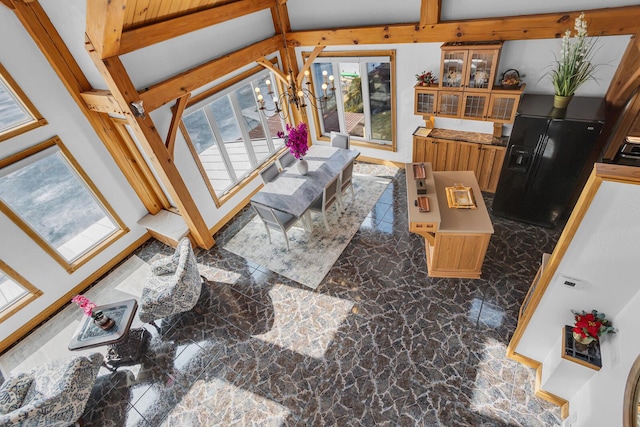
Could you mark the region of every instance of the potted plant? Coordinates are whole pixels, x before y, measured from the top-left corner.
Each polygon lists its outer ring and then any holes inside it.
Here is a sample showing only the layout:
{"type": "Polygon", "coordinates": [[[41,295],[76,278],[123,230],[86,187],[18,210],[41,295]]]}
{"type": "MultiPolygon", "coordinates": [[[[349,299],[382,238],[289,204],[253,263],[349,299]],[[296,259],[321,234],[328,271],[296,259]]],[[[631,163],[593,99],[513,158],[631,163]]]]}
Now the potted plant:
{"type": "Polygon", "coordinates": [[[609,320],[606,319],[604,313],[598,313],[597,310],[593,310],[589,313],[584,311],[578,312],[574,310],[571,310],[575,319],[575,323],[572,330],[574,339],[577,342],[581,344],[588,345],[595,341],[599,341],[599,337],[607,333],[614,333],[617,331],[610,324],[609,320]]]}
{"type": "Polygon", "coordinates": [[[430,86],[437,83],[437,78],[435,74],[431,71],[423,71],[422,73],[418,74],[415,75],[416,78],[419,86],[430,86]]]}
{"type": "Polygon", "coordinates": [[[285,144],[289,149],[295,158],[299,160],[297,167],[302,175],[306,175],[308,171],[308,165],[304,157],[308,150],[308,128],[306,123],[302,122],[296,126],[292,126],[286,123],[286,134],[280,131],[276,133],[279,138],[284,138],[285,144]]]}
{"type": "Polygon", "coordinates": [[[560,58],[557,58],[551,69],[546,75],[550,77],[554,87],[554,108],[565,108],[578,87],[590,79],[595,79],[594,75],[596,67],[592,62],[596,40],[592,38],[587,38],[587,24],[584,13],[581,13],[579,17],[575,19],[574,29],[576,33],[572,37],[571,30],[566,30],[562,40],[562,44],[560,58]]]}

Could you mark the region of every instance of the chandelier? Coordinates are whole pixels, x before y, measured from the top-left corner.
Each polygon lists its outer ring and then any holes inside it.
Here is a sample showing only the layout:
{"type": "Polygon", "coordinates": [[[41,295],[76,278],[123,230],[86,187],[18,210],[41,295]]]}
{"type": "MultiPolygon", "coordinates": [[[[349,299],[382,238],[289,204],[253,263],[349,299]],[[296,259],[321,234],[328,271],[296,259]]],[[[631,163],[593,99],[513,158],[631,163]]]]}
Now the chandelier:
{"type": "Polygon", "coordinates": [[[258,61],[275,73],[276,77],[283,83],[284,91],[278,95],[273,88],[274,83],[267,79],[265,82],[267,89],[267,95],[273,102],[273,107],[267,106],[266,102],[260,88],[256,86],[255,93],[259,109],[266,117],[272,117],[278,114],[286,120],[289,113],[289,108],[287,105],[300,111],[310,105],[314,108],[321,110],[327,107],[327,102],[335,96],[335,91],[334,76],[329,74],[325,69],[322,73],[323,81],[321,87],[322,93],[318,96],[315,95],[311,87],[312,83],[309,78],[309,68],[305,66],[302,73],[296,78],[290,69],[286,77],[283,72],[272,66],[270,62],[266,66],[266,62],[258,61]]]}

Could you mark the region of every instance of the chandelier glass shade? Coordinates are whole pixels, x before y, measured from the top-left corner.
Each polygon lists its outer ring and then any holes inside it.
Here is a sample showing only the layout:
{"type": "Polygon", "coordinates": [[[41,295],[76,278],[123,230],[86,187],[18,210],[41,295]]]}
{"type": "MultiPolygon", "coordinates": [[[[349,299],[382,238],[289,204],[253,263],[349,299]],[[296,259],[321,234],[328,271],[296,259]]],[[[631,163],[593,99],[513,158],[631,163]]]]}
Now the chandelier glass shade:
{"type": "Polygon", "coordinates": [[[286,120],[292,107],[300,111],[309,105],[316,109],[323,110],[326,106],[328,101],[332,99],[335,95],[334,75],[329,75],[327,71],[322,71],[322,83],[320,87],[320,94],[316,96],[311,87],[312,83],[309,78],[309,70],[305,70],[299,86],[296,82],[297,80],[290,69],[286,77],[286,83],[281,79],[284,90],[279,94],[274,91],[273,84],[269,79],[265,80],[267,93],[263,94],[262,90],[258,87],[254,89],[259,110],[267,117],[272,117],[277,114],[286,120]],[[272,101],[272,103],[265,100],[265,96],[272,101]]]}

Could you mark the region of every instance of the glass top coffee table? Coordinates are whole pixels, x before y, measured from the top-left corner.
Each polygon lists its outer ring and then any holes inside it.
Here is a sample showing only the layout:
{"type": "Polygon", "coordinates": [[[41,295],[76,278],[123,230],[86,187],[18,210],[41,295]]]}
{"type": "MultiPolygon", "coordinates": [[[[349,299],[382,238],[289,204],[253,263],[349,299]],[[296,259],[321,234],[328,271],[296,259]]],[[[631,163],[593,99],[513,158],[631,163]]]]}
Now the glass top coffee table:
{"type": "Polygon", "coordinates": [[[145,328],[138,328],[130,329],[138,305],[135,299],[131,299],[104,305],[97,306],[95,310],[102,310],[104,314],[115,321],[115,325],[108,330],[104,330],[94,323],[91,317],[85,316],[68,347],[71,351],[107,345],[109,346],[105,358],[104,365],[114,371],[120,366],[135,364],[139,362],[146,349],[151,334],[145,328]]]}
{"type": "Polygon", "coordinates": [[[76,331],[72,340],[68,345],[69,350],[77,350],[113,344],[125,339],[128,334],[129,330],[137,309],[137,301],[134,299],[118,302],[95,307],[95,311],[102,310],[105,316],[109,317],[115,321],[115,325],[108,330],[104,330],[94,323],[93,319],[86,315],[76,331]]]}

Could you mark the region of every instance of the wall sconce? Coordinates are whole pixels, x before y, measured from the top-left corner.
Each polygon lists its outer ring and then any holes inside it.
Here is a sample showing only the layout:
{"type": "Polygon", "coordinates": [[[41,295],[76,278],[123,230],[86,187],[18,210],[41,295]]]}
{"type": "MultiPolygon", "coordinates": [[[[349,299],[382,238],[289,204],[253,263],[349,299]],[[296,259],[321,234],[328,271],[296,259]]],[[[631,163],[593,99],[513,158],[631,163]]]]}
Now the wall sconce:
{"type": "Polygon", "coordinates": [[[145,116],[145,111],[143,106],[143,102],[144,101],[140,100],[139,101],[131,102],[130,105],[132,111],[135,117],[142,118],[146,117],[145,116]]]}

